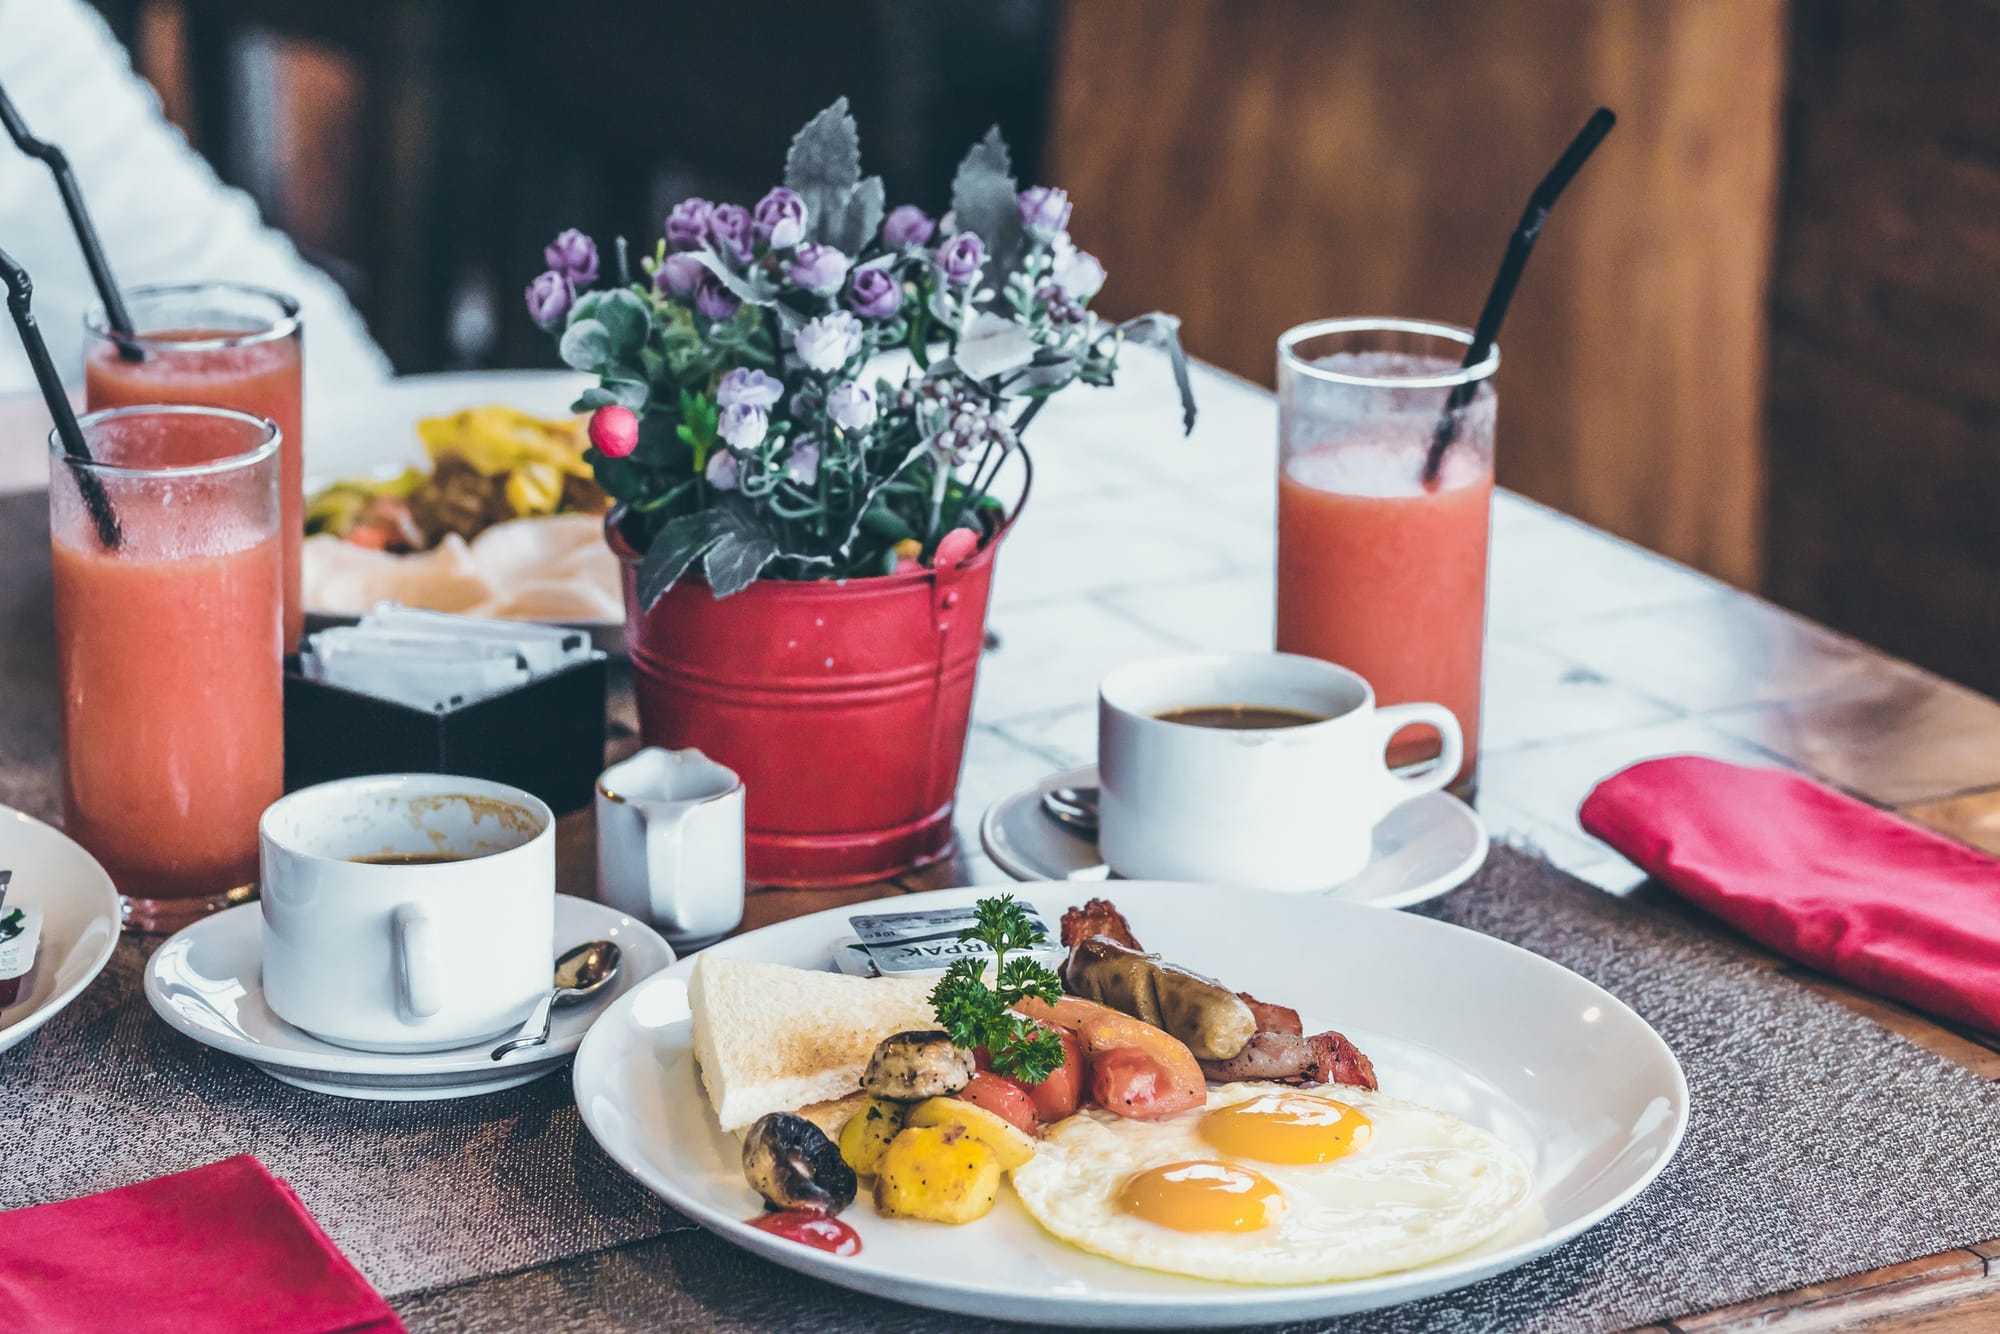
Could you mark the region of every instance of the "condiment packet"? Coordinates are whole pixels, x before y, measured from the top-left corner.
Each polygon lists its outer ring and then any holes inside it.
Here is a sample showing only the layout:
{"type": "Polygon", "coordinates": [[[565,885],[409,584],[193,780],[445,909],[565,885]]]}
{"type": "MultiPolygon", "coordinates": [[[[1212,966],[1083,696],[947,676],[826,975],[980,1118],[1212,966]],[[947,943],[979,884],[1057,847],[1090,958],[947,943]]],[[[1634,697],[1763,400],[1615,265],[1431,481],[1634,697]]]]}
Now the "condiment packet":
{"type": "Polygon", "coordinates": [[[5,908],[5,890],[12,873],[0,873],[0,908],[0,1006],[12,1004],[18,999],[22,979],[33,967],[38,946],[43,917],[42,910],[35,906],[5,908]]]}
{"type": "Polygon", "coordinates": [[[342,627],[311,635],[301,655],[301,670],[308,678],[424,710],[440,710],[522,685],[532,676],[522,656],[503,645],[430,638],[409,638],[342,627]]]}
{"type": "MultiPolygon", "coordinates": [[[[860,975],[918,975],[943,972],[958,958],[993,958],[992,951],[982,942],[960,940],[959,935],[976,924],[974,907],[967,907],[855,916],[848,919],[856,934],[833,942],[833,962],[840,971],[860,975]]],[[[1045,939],[1027,952],[1051,968],[1058,967],[1067,954],[1034,907],[1023,904],[1028,919],[1043,930],[1045,939]]]]}
{"type": "Polygon", "coordinates": [[[511,689],[589,657],[593,653],[586,633],[559,627],[509,623],[409,609],[383,603],[352,626],[327,629],[310,636],[301,652],[301,671],[307,678],[421,709],[441,711],[511,689]]]}
{"type": "Polygon", "coordinates": [[[405,637],[441,638],[459,642],[473,641],[503,645],[518,653],[534,675],[541,675],[587,655],[592,650],[588,634],[579,630],[517,622],[503,622],[402,607],[392,603],[381,603],[360,619],[356,629],[393,633],[405,637]]]}

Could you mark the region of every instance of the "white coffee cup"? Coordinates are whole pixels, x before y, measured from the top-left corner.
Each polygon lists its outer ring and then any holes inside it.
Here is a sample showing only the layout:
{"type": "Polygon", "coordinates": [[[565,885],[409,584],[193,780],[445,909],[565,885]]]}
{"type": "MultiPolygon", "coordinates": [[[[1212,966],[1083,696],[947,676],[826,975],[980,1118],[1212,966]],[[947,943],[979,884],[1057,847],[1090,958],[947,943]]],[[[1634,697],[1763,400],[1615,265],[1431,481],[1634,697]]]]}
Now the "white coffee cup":
{"type": "Polygon", "coordinates": [[[743,918],[745,891],[745,787],[737,774],[693,748],[672,751],[652,746],[605,770],[596,786],[597,850],[600,895],[607,905],[652,924],[678,950],[709,943],[735,928],[743,918]]]}
{"type": "Polygon", "coordinates": [[[479,1043],[518,1027],[551,985],[554,953],[555,836],[553,814],[542,801],[522,790],[494,782],[444,775],[396,774],[336,780],[294,792],[269,806],[260,821],[263,935],[263,990],[273,1013],[327,1042],[373,1051],[430,1051],[479,1043]],[[395,861],[407,857],[454,860],[395,861]]]}
{"type": "Polygon", "coordinates": [[[1354,672],[1315,658],[1274,653],[1174,657],[1141,662],[1115,670],[1101,684],[1099,700],[1099,849],[1110,868],[1126,878],[1201,881],[1283,891],[1327,889],[1359,873],[1370,859],[1373,829],[1390,811],[1410,799],[1441,788],[1455,776],[1463,757],[1462,734],[1455,715],[1438,703],[1417,703],[1377,708],[1371,686],[1354,672]],[[1177,710],[1234,706],[1283,710],[1314,718],[1292,726],[1240,729],[1164,721],[1159,715],[1177,710]],[[1411,725],[1430,725],[1443,736],[1442,754],[1431,768],[1411,778],[1391,772],[1384,753],[1392,736],[1411,725]]]}

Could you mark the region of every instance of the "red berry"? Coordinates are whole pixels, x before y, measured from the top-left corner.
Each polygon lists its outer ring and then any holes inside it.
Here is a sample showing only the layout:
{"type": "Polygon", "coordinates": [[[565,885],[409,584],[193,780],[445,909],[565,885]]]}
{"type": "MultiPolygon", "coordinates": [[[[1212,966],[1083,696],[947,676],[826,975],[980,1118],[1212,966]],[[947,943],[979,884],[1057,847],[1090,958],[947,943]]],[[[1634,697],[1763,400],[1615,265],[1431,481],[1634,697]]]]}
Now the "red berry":
{"type": "Polygon", "coordinates": [[[628,408],[616,404],[599,407],[590,418],[588,432],[591,443],[608,458],[623,458],[633,453],[638,444],[639,426],[637,415],[628,408]]]}
{"type": "Polygon", "coordinates": [[[979,546],[979,536],[969,529],[955,528],[940,539],[933,558],[933,567],[940,570],[950,570],[972,558],[979,546]]]}

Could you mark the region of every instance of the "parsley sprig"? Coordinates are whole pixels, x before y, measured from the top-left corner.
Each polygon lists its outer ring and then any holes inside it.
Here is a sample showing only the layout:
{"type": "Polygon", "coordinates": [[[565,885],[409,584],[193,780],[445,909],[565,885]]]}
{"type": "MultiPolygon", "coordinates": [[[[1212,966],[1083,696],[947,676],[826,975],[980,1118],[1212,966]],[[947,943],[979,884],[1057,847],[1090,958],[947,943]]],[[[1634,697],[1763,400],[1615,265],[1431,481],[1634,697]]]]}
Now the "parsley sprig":
{"type": "Polygon", "coordinates": [[[1032,997],[1053,1004],[1062,994],[1057,974],[1025,951],[1042,942],[1047,934],[1010,894],[977,901],[974,925],[960,933],[959,940],[984,942],[994,953],[996,983],[989,987],[985,979],[986,959],[962,957],[952,963],[929,996],[940,1024],[957,1047],[986,1047],[993,1071],[1034,1085],[1044,1081],[1063,1063],[1064,1049],[1059,1035],[1010,1010],[1011,1005],[1032,997]]]}

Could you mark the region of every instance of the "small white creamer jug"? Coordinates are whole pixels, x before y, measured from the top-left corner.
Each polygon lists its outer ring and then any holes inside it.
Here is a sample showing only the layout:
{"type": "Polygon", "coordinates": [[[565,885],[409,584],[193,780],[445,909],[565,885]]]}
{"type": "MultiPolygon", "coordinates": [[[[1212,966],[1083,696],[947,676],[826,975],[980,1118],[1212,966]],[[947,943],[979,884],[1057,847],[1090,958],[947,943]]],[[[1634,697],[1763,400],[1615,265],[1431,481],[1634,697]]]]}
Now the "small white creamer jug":
{"type": "Polygon", "coordinates": [[[736,773],[692,748],[676,751],[648,747],[603,772],[596,787],[597,855],[600,895],[607,905],[651,924],[678,950],[699,947],[720,937],[741,923],[744,907],[744,785],[736,773]]]}

